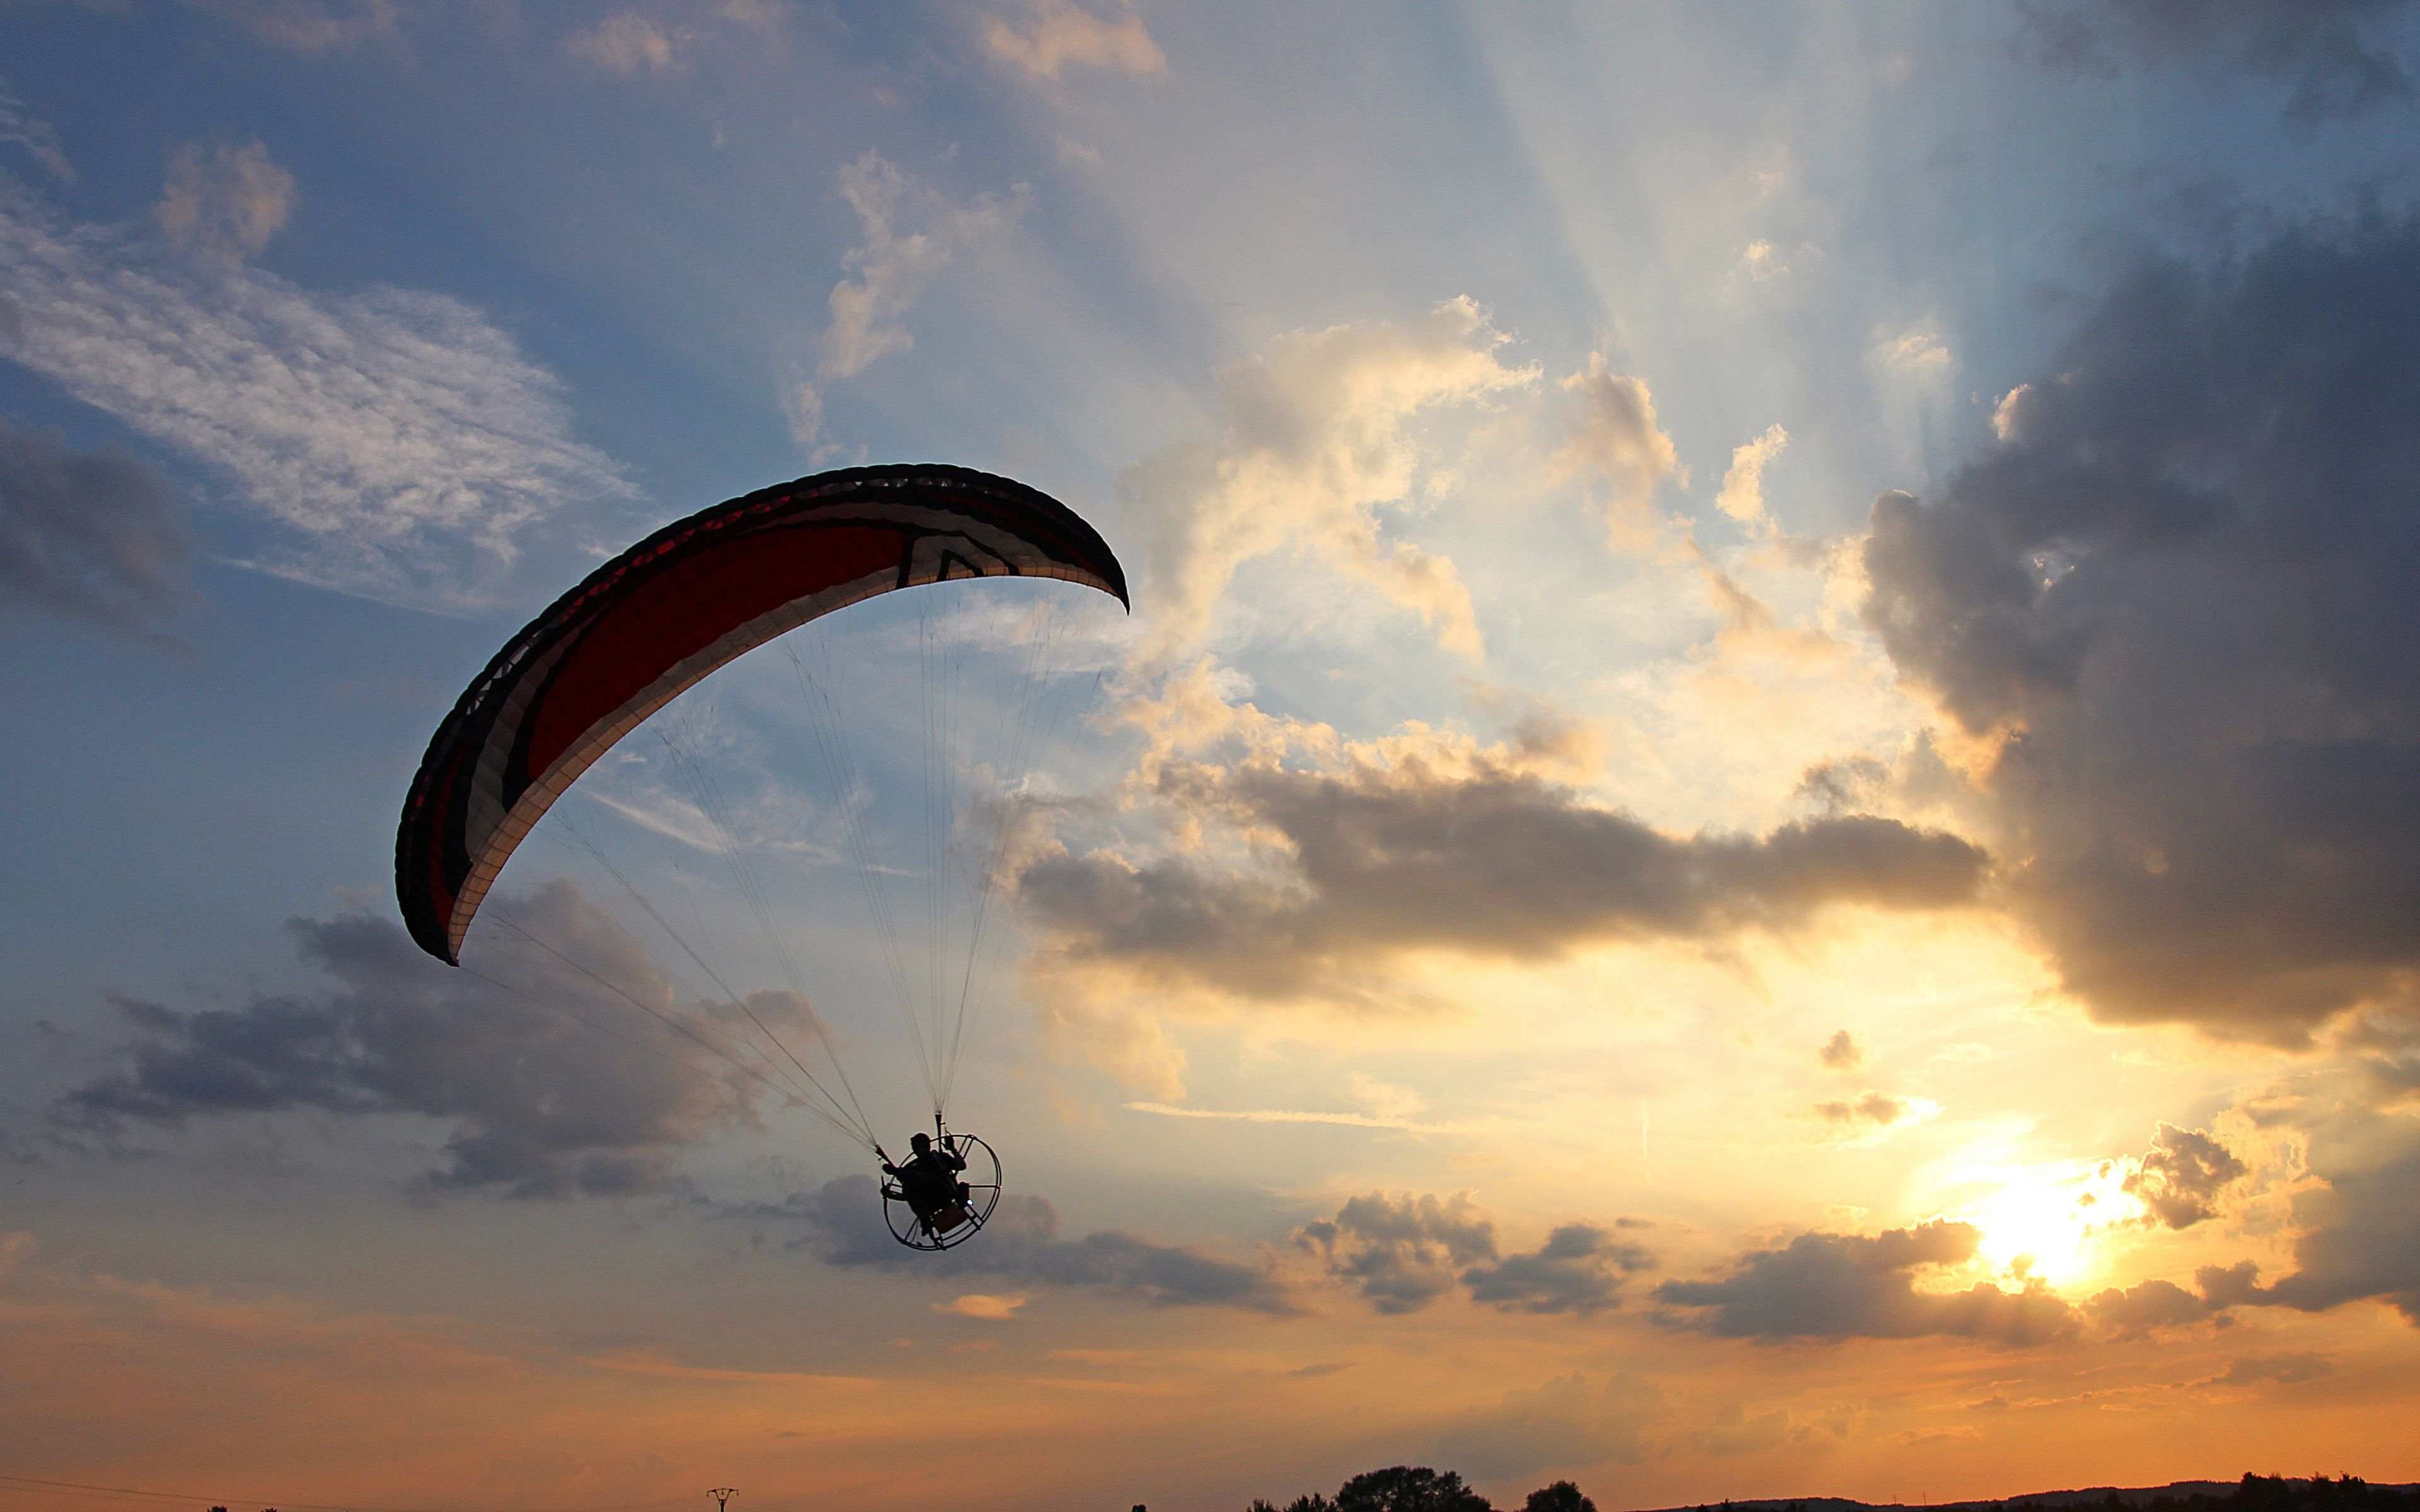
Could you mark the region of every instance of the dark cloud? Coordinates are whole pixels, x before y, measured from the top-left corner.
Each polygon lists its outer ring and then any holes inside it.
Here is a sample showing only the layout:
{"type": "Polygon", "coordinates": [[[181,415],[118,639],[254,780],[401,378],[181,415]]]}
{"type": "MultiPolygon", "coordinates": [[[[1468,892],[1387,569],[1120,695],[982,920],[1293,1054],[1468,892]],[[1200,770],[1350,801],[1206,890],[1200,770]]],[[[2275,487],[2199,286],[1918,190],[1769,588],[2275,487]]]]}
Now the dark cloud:
{"type": "Polygon", "coordinates": [[[979,1242],[936,1254],[913,1252],[894,1243],[884,1226],[878,1186],[870,1175],[836,1179],[776,1204],[722,1207],[721,1216],[805,1229],[794,1243],[814,1249],[827,1263],[949,1277],[987,1276],[1032,1284],[1096,1288],[1132,1294],[1164,1305],[1218,1305],[1283,1316],[1298,1310],[1265,1267],[1237,1263],[1186,1247],[1161,1243],[1116,1230],[1096,1231],[1077,1239],[1060,1239],[1056,1209],[1040,1196],[1004,1195],[979,1242]]]}
{"type": "Polygon", "coordinates": [[[2257,1264],[2246,1260],[2230,1267],[2206,1266],[2195,1271],[2195,1291],[2189,1291],[2168,1281],[2153,1279],[2124,1289],[2107,1288],[2088,1300],[2084,1308],[2095,1321],[2122,1337],[2140,1336],[2153,1330],[2180,1327],[2214,1318],[2219,1326],[2229,1324],[2228,1308],[2278,1301],[2273,1289],[2258,1285],[2257,1264]]]}
{"type": "MultiPolygon", "coordinates": [[[[51,1112],[54,1127],[69,1133],[120,1137],[134,1124],[175,1129],[196,1118],[309,1108],[342,1114],[417,1114],[449,1123],[445,1165],[425,1179],[433,1188],[494,1189],[518,1196],[629,1194],[663,1188],[680,1146],[751,1115],[746,1078],[656,1026],[593,980],[555,958],[496,937],[480,964],[518,991],[434,963],[386,919],[360,915],[289,923],[302,957],[339,984],[327,995],[263,996],[240,1009],[181,1012],[136,1000],[118,1003],[136,1038],[124,1064],[62,1097],[51,1112]]],[[[522,901],[496,900],[489,905],[634,996],[670,1013],[678,1011],[672,985],[629,937],[565,882],[522,901]]],[[[769,1021],[790,1005],[777,994],[752,1004],[769,1021]]]]}
{"type": "Polygon", "coordinates": [[[121,451],[82,453],[70,450],[57,433],[23,427],[0,417],[0,609],[15,607],[131,631],[146,631],[180,606],[186,595],[184,571],[189,550],[182,508],[159,473],[121,451]]]}
{"type": "Polygon", "coordinates": [[[1826,1068],[1843,1071],[1855,1070],[1864,1063],[1864,1052],[1855,1042],[1848,1030],[1840,1029],[1819,1050],[1820,1060],[1826,1068]]]}
{"type": "Polygon", "coordinates": [[[2215,1199],[2225,1187],[2245,1175],[2249,1167],[2206,1131],[2180,1129],[2164,1121],[2157,1125],[2151,1149],[2123,1183],[2124,1189],[2145,1203],[2154,1220],[2180,1230],[2215,1215],[2215,1199]]]}
{"type": "Polygon", "coordinates": [[[2420,1144],[2404,1135],[2381,1153],[2350,1140],[2333,1148],[2314,1140],[2311,1165],[2329,1184],[2295,1195],[2292,1214],[2302,1233],[2295,1245],[2296,1271],[2262,1294],[2262,1299],[2313,1312],[2349,1302],[2374,1298],[2386,1301],[2420,1325],[2420,1144]]]}
{"type": "Polygon", "coordinates": [[[1139,866],[1109,853],[1047,855],[1023,870],[1019,893],[1074,959],[1117,961],[1202,980],[1245,995],[1277,997],[1311,990],[1353,994],[1357,971],[1373,954],[1435,947],[1523,959],[1547,958],[1588,941],[1626,937],[1703,938],[1747,927],[1788,928],[1830,903],[1907,909],[1950,907],[1972,900],[1986,870],[1985,855],[1959,838],[1863,814],[1820,818],[1783,826],[1761,838],[1708,834],[1678,840],[1533,775],[1505,769],[1451,775],[1411,761],[1324,773],[1257,763],[1231,766],[1172,761],[1160,771],[1158,795],[1183,814],[1216,817],[1246,834],[1275,838],[1255,865],[1218,871],[1178,856],[1139,866]]]}
{"type": "Polygon", "coordinates": [[[1643,1247],[1614,1240],[1608,1231],[1582,1222],[1557,1227],[1539,1250],[1472,1267],[1460,1277],[1474,1301],[1509,1312],[1588,1314],[1618,1304],[1621,1281],[1628,1274],[1652,1267],[1654,1257],[1643,1247]]]}
{"type": "Polygon", "coordinates": [[[2022,37],[2042,62],[2069,70],[2107,71],[2122,60],[2142,64],[2210,60],[2251,70],[2289,86],[2288,113],[2304,120],[2357,115],[2382,103],[2410,100],[2413,87],[2407,61],[2409,0],[2024,0],[2022,37]]]}
{"type": "Polygon", "coordinates": [[[1322,1257],[1330,1273],[1353,1286],[1383,1314],[1400,1314],[1418,1310],[1454,1288],[1462,1269],[1497,1258],[1493,1225],[1462,1194],[1443,1202],[1432,1195],[1395,1198],[1374,1193],[1348,1199],[1334,1218],[1303,1226],[1294,1235],[1296,1245],[1322,1257]]]}
{"type": "MultiPolygon", "coordinates": [[[[1415,1312],[1462,1285],[1474,1302],[1508,1312],[1585,1315],[1617,1305],[1623,1278],[1656,1263],[1651,1252],[1595,1225],[1575,1222],[1555,1227],[1537,1250],[1500,1257],[1493,1225],[1463,1194],[1442,1200],[1434,1196],[1372,1194],[1346,1200],[1334,1218],[1305,1225],[1293,1235],[1296,1246],[1319,1257],[1330,1275],[1353,1287],[1382,1314],[1415,1312]]],[[[1621,1220],[1616,1227],[1640,1227],[1637,1220],[1621,1220]]]]}
{"type": "Polygon", "coordinates": [[[1973,1255],[1978,1232],[1966,1224],[1937,1221],[1915,1228],[1889,1230],[1872,1237],[1815,1233],[1800,1234],[1783,1248],[1748,1253],[1719,1281],[1667,1281],[1653,1292],[1657,1301],[1693,1313],[1674,1315],[1677,1324],[1719,1336],[1755,1339],[1966,1336],[2016,1347],[2065,1337],[2076,1328],[2076,1316],[2064,1301],[2035,1285],[2014,1293],[1983,1283],[1956,1293],[1921,1293],[1913,1287],[1914,1273],[1920,1268],[1960,1263],[1973,1255]]]}
{"type": "Polygon", "coordinates": [[[1885,494],[1873,509],[1866,612],[1900,668],[1971,733],[2014,732],[1987,780],[2000,850],[2027,859],[2008,874],[2012,904],[2046,939],[2067,985],[2106,1021],[2186,1021],[2224,1034],[2301,1044],[2315,1025],[2352,1004],[2410,997],[2420,953],[2420,658],[2409,655],[2410,625],[2420,617],[2420,513],[2411,503],[2420,462],[2420,226],[2370,220],[2329,235],[2297,234],[2214,271],[2150,266],[2102,301],[2066,348],[2000,408],[2001,444],[1955,474],[1935,502],[1885,494]]]}

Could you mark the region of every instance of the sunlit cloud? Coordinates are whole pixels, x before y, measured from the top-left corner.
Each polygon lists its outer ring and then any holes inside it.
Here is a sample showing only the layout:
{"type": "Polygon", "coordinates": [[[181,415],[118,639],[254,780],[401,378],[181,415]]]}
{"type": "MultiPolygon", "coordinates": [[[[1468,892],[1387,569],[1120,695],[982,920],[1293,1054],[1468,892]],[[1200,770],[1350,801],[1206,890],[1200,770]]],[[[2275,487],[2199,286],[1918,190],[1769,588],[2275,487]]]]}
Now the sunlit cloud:
{"type": "Polygon", "coordinates": [[[997,15],[985,19],[982,34],[985,49],[996,59],[1037,79],[1054,80],[1072,66],[1134,74],[1157,74],[1167,70],[1166,56],[1126,0],[1105,0],[1103,14],[1068,0],[1031,0],[1022,24],[997,15]]]}

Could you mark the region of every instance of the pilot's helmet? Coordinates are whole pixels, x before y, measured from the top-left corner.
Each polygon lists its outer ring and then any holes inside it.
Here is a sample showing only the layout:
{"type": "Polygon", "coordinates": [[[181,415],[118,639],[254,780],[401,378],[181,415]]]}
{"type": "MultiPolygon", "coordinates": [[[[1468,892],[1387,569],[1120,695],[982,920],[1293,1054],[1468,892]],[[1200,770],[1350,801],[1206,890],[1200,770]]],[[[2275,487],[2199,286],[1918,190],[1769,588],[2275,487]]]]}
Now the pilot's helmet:
{"type": "Polygon", "coordinates": [[[911,1138],[911,1146],[917,1153],[922,1154],[927,1152],[932,1142],[930,1136],[922,1133],[917,1133],[911,1138]]]}

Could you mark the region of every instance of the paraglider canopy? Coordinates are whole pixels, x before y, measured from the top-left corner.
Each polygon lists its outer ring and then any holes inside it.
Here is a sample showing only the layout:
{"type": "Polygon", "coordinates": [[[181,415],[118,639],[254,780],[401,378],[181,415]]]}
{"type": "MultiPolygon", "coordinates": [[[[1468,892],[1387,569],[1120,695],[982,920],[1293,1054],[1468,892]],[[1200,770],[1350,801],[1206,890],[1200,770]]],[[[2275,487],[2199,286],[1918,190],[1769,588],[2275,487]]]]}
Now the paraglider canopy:
{"type": "MultiPolygon", "coordinates": [[[[665,527],[597,569],[513,637],[465,691],[432,738],[407,798],[396,840],[396,893],[410,934],[427,953],[457,965],[467,931],[506,860],[558,797],[622,738],[685,690],[744,653],[821,616],[895,590],[961,579],[1016,577],[1063,579],[1127,600],[1124,572],[1100,535],[1063,504],[1022,484],[970,470],[935,464],[863,468],[816,474],[724,502],[665,527]]],[[[781,1055],[751,1045],[760,1064],[746,1063],[713,1032],[597,979],[639,1011],[767,1085],[786,1084],[804,1106],[883,1159],[885,1209],[893,1236],[913,1249],[947,1250],[981,1231],[1001,1197],[1001,1165],[987,1143],[942,1122],[982,939],[982,895],[954,992],[939,969],[939,912],[929,920],[931,1034],[919,1032],[907,973],[893,961],[901,1006],[933,1099],[934,1136],[917,1135],[918,1157],[892,1165],[819,1017],[809,1022],[830,1059],[831,1083],[820,1078],[600,852],[597,856],[721,991],[731,1010],[781,1055]]],[[[898,933],[880,918],[875,858],[860,858],[883,937],[894,949],[898,933]]],[[[735,845],[726,853],[759,914],[765,903],[735,845]]],[[[593,978],[576,959],[508,924],[508,929],[593,978]]],[[[949,764],[927,751],[926,780],[949,764]]],[[[946,823],[926,825],[928,840],[950,833],[946,823]]]]}
{"type": "Polygon", "coordinates": [[[959,579],[1014,576],[1061,579],[1127,599],[1125,573],[1094,528],[1054,499],[1007,479],[948,465],[867,467],[822,473],[737,498],[669,525],[600,567],[515,636],[470,686],[434,735],[409,793],[397,836],[396,885],[411,935],[429,953],[456,964],[467,929],[507,858],[559,795],[621,738],[690,686],[745,652],[822,615],[893,590],[959,579]]]}

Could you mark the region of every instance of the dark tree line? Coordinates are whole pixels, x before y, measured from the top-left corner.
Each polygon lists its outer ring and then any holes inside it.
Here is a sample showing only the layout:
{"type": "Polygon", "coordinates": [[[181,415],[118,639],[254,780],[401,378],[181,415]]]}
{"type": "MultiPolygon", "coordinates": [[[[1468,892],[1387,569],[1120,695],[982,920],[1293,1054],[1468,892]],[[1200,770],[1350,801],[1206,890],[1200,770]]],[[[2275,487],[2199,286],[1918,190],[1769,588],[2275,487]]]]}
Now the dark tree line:
{"type": "MultiPolygon", "coordinates": [[[[1978,1512],[2420,1512],[2420,1490],[2372,1487],[2358,1476],[2296,1478],[2248,1473],[2227,1493],[2163,1494],[2144,1500],[2125,1499],[2113,1490],[2098,1502],[2020,1498],[1995,1503],[1961,1504],[1978,1512]]],[[[1255,1498],[1247,1512],[1497,1512],[1490,1502],[1467,1487],[1459,1473],[1399,1465],[1359,1474],[1345,1482],[1334,1497],[1310,1492],[1281,1505],[1255,1498]]],[[[1595,1504],[1570,1481],[1559,1481],[1528,1494],[1520,1512],[1596,1512],[1595,1504]]],[[[1804,1504],[1768,1504],[1777,1512],[1808,1512],[1804,1504]]],[[[1715,1512],[1702,1504],[1694,1512],[1715,1512]]]]}
{"type": "MultiPolygon", "coordinates": [[[[1459,1473],[1400,1465],[1364,1473],[1346,1481],[1333,1499],[1317,1493],[1306,1493],[1281,1507],[1262,1499],[1254,1499],[1247,1512],[1496,1512],[1491,1503],[1466,1485],[1459,1473]]],[[[1596,1512],[1595,1504],[1569,1481],[1561,1481],[1529,1493],[1521,1512],[1596,1512]]]]}

